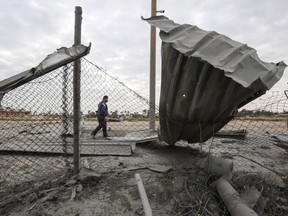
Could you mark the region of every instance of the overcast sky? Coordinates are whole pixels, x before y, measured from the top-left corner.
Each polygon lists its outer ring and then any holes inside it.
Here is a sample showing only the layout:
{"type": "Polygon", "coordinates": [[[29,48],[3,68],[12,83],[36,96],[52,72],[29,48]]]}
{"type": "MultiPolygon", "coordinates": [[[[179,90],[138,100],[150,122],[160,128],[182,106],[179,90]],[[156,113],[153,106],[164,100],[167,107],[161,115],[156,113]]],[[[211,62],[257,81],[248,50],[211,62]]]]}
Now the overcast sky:
{"type": "MultiPolygon", "coordinates": [[[[70,47],[73,43],[74,31],[74,14],[75,6],[81,6],[83,11],[82,30],[82,44],[87,45],[91,42],[92,46],[91,52],[86,58],[92,62],[106,69],[108,73],[117,78],[131,88],[147,98],[149,97],[149,50],[150,26],[145,22],[141,20],[141,16],[150,17],[151,0],[50,0],[8,0],[1,1],[0,22],[0,80],[4,79],[38,65],[46,56],[62,46],[70,47]]],[[[283,60],[288,65],[288,0],[204,0],[200,1],[192,0],[157,0],[157,10],[166,10],[164,15],[178,23],[182,24],[186,23],[196,25],[204,30],[215,31],[256,49],[260,59],[267,62],[278,62],[283,60]]],[[[158,96],[161,78],[160,40],[157,32],[157,92],[158,96]]],[[[288,70],[286,69],[282,78],[271,90],[275,91],[282,91],[288,88],[288,70]]]]}

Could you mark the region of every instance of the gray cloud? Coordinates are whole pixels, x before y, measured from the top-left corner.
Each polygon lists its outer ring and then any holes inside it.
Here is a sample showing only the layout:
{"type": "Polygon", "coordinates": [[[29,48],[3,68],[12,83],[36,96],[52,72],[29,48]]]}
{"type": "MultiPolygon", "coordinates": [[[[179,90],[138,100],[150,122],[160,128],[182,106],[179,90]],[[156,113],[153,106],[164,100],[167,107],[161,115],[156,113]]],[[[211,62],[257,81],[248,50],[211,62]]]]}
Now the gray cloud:
{"type": "MultiPolygon", "coordinates": [[[[37,65],[49,54],[63,46],[70,47],[73,43],[74,21],[74,9],[77,4],[83,8],[82,35],[82,44],[87,44],[92,41],[92,49],[87,59],[104,68],[113,76],[117,77],[128,86],[147,98],[149,93],[149,48],[150,26],[141,20],[141,16],[150,17],[150,1],[138,0],[108,0],[102,1],[88,0],[84,1],[76,0],[49,1],[39,0],[11,0],[2,2],[0,16],[0,48],[0,80],[4,79],[37,65]]],[[[248,0],[238,1],[223,0],[219,1],[209,0],[196,2],[189,0],[158,0],[158,9],[164,9],[166,16],[178,23],[187,23],[196,25],[205,30],[216,31],[240,42],[245,43],[257,50],[259,56],[263,61],[276,62],[283,60],[288,64],[288,45],[286,41],[288,33],[288,15],[287,11],[288,5],[287,0],[258,0],[252,1],[248,0]]],[[[157,88],[159,93],[161,75],[160,68],[160,49],[161,41],[157,38],[157,88]]],[[[280,91],[287,89],[288,73],[286,68],[283,78],[273,89],[280,91]]]]}

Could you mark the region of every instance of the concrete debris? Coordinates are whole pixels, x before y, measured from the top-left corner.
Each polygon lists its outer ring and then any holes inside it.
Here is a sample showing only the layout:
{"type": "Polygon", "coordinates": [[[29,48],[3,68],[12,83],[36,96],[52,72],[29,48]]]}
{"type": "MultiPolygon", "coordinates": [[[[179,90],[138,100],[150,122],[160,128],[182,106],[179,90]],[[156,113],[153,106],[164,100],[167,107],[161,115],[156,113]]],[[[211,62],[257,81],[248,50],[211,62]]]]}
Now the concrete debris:
{"type": "Polygon", "coordinates": [[[239,129],[241,130],[222,130],[216,133],[215,136],[216,137],[227,138],[244,139],[245,139],[247,134],[247,130],[243,129],[239,129]]]}
{"type": "Polygon", "coordinates": [[[266,205],[269,200],[269,199],[263,196],[260,196],[258,201],[257,204],[256,213],[257,211],[258,215],[263,215],[264,211],[266,205]]]}
{"type": "Polygon", "coordinates": [[[67,181],[65,185],[68,186],[72,186],[76,185],[77,181],[73,179],[71,179],[67,181]]]}
{"type": "Polygon", "coordinates": [[[241,199],[251,208],[253,208],[257,203],[261,195],[261,191],[260,193],[257,188],[254,186],[253,186],[249,188],[241,194],[241,199]]]}
{"type": "Polygon", "coordinates": [[[219,177],[225,175],[231,179],[232,175],[233,167],[234,166],[232,161],[220,158],[212,157],[208,157],[205,163],[204,170],[210,174],[219,177]]]}
{"type": "Polygon", "coordinates": [[[288,205],[288,200],[284,198],[280,197],[278,197],[277,196],[276,201],[284,204],[287,203],[288,205]]]}
{"type": "Polygon", "coordinates": [[[123,137],[111,137],[113,141],[120,141],[118,140],[124,141],[122,140],[128,141],[132,141],[136,143],[137,144],[154,141],[158,140],[158,136],[156,131],[150,129],[148,130],[143,130],[135,131],[128,133],[123,137]]]}
{"type": "Polygon", "coordinates": [[[83,185],[87,184],[92,185],[94,185],[98,183],[102,176],[101,174],[98,174],[94,172],[85,170],[82,169],[78,175],[76,177],[80,183],[84,184],[83,185]]]}
{"type": "Polygon", "coordinates": [[[73,188],[72,186],[72,191],[70,200],[73,200],[76,196],[76,186],[74,186],[73,188]]]}
{"type": "Polygon", "coordinates": [[[233,162],[225,159],[212,157],[208,157],[204,166],[205,171],[211,174],[220,178],[211,184],[211,187],[216,188],[217,191],[231,215],[234,216],[238,216],[242,215],[249,216],[257,215],[253,208],[256,204],[260,212],[261,210],[262,212],[266,203],[264,198],[262,203],[260,203],[258,207],[258,202],[261,196],[262,191],[259,192],[257,188],[254,186],[249,187],[245,192],[240,195],[233,187],[230,182],[230,180],[232,177],[233,166],[233,162]]]}
{"type": "Polygon", "coordinates": [[[288,211],[288,206],[284,206],[280,205],[282,206],[277,206],[278,208],[284,211],[288,211]]]}
{"type": "Polygon", "coordinates": [[[172,169],[172,166],[158,165],[152,165],[154,166],[149,166],[148,168],[149,170],[161,173],[163,173],[167,172],[172,169]]]}
{"type": "Polygon", "coordinates": [[[272,134],[267,131],[266,130],[266,134],[267,134],[271,137],[273,142],[274,142],[273,144],[277,146],[286,150],[287,152],[288,150],[288,142],[282,139],[277,136],[272,134]]]}
{"type": "Polygon", "coordinates": [[[83,191],[83,187],[82,184],[78,184],[76,189],[76,193],[77,191],[78,193],[83,191]]]}

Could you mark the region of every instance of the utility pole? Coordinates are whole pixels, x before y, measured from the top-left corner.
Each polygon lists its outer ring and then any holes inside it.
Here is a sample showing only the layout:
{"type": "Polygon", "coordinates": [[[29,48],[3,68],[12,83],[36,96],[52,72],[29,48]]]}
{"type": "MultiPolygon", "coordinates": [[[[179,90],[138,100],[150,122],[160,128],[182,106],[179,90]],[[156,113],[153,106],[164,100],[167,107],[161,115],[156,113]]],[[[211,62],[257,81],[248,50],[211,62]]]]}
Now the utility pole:
{"type": "MultiPolygon", "coordinates": [[[[155,98],[156,90],[155,92],[156,84],[156,27],[152,26],[151,25],[150,40],[150,86],[149,115],[149,129],[155,130],[155,98]]],[[[157,0],[151,0],[151,17],[156,16],[157,6],[157,0]]]]}
{"type": "MultiPolygon", "coordinates": [[[[78,59],[74,61],[73,82],[73,111],[74,115],[73,128],[73,166],[74,164],[73,170],[74,174],[78,174],[80,170],[80,117],[81,119],[80,113],[81,109],[80,104],[80,95],[81,85],[80,87],[81,81],[80,83],[81,77],[81,61],[82,60],[78,59]]],[[[82,12],[82,8],[76,5],[75,10],[75,19],[74,40],[74,45],[80,45],[81,43],[81,34],[82,12]]]]}

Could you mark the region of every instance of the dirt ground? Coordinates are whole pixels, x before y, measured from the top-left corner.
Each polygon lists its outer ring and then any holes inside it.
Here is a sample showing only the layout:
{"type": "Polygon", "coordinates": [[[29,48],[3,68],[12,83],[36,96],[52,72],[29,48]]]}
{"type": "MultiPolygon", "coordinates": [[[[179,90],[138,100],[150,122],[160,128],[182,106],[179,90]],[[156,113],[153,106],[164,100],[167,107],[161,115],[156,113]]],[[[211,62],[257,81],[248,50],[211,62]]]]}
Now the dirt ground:
{"type": "MultiPolygon", "coordinates": [[[[29,184],[25,193],[14,192],[6,198],[17,197],[17,200],[0,208],[0,215],[34,216],[43,215],[47,216],[54,215],[88,216],[93,215],[144,215],[143,208],[135,178],[136,173],[140,174],[154,215],[220,215],[229,215],[228,211],[215,190],[210,185],[216,178],[206,173],[203,169],[207,154],[188,145],[178,146],[168,146],[158,141],[138,144],[132,156],[128,157],[111,156],[107,157],[88,157],[82,158],[83,174],[81,178],[72,177],[68,178],[64,177],[44,183],[36,190],[29,190],[29,184]]],[[[261,175],[254,171],[245,172],[239,171],[233,174],[232,182],[235,189],[240,193],[253,185],[262,192],[264,208],[258,205],[253,208],[261,215],[288,215],[288,181],[287,176],[281,176],[285,185],[281,187],[269,184],[265,180],[265,176],[261,175]]]]}

